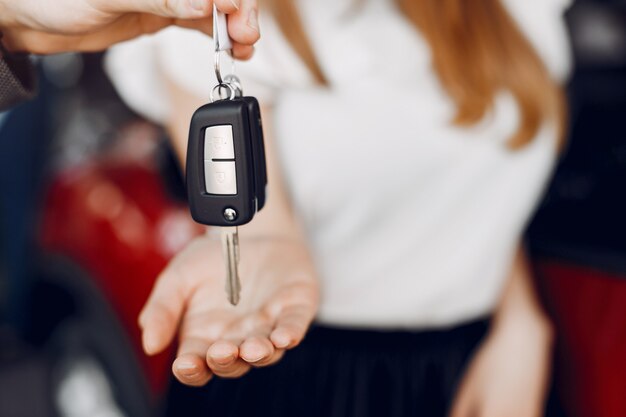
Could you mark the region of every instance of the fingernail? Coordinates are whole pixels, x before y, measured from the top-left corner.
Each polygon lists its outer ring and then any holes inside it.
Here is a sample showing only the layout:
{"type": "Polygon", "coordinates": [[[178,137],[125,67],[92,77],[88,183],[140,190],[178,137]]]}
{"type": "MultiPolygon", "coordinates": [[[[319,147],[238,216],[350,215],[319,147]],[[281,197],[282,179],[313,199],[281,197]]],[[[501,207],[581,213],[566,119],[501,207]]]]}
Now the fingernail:
{"type": "Polygon", "coordinates": [[[230,0],[234,7],[238,10],[239,10],[239,0],[230,0]]]}
{"type": "Polygon", "coordinates": [[[184,371],[182,372],[194,370],[196,369],[196,366],[192,363],[186,362],[182,362],[184,363],[177,363],[176,368],[180,371],[184,371]]]}
{"type": "Polygon", "coordinates": [[[291,341],[288,335],[277,333],[279,334],[276,334],[272,335],[272,340],[274,344],[277,348],[284,348],[288,346],[291,342],[291,341]]]}
{"type": "Polygon", "coordinates": [[[250,363],[254,363],[258,362],[264,358],[264,356],[262,355],[258,357],[246,358],[245,357],[246,362],[250,363]]]}
{"type": "Polygon", "coordinates": [[[258,17],[258,13],[256,9],[252,9],[249,14],[248,18],[247,25],[253,29],[258,32],[259,30],[258,17]]]}
{"type": "Polygon", "coordinates": [[[212,346],[209,351],[209,355],[213,360],[222,364],[227,363],[231,361],[235,358],[236,353],[232,349],[230,346],[224,345],[219,343],[212,346]]]}
{"type": "Polygon", "coordinates": [[[231,363],[235,358],[235,356],[233,355],[229,355],[227,356],[213,356],[213,360],[221,365],[223,365],[231,363]]]}
{"type": "Polygon", "coordinates": [[[213,361],[222,365],[228,364],[232,362],[236,359],[237,355],[233,352],[229,350],[228,351],[221,349],[213,349],[213,351],[209,353],[209,355],[213,361]]]}
{"type": "Polygon", "coordinates": [[[191,0],[191,7],[197,10],[202,11],[205,9],[207,3],[206,0],[191,0]]]}

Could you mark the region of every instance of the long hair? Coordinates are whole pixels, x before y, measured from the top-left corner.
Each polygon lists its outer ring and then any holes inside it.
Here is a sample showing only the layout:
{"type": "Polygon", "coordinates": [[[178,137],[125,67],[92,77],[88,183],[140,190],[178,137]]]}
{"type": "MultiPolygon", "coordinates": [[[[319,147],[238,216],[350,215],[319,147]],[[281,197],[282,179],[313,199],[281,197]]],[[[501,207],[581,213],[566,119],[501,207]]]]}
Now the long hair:
{"type": "MultiPolygon", "coordinates": [[[[566,112],[562,89],[550,76],[544,63],[499,0],[396,0],[399,7],[406,17],[425,38],[432,49],[433,65],[443,87],[456,104],[456,114],[452,122],[459,126],[470,126],[482,120],[492,108],[496,94],[502,91],[510,92],[518,104],[520,119],[519,127],[507,144],[512,148],[520,148],[532,140],[546,120],[556,124],[561,142],[564,135],[566,112]]],[[[278,25],[294,50],[319,84],[327,85],[328,81],[316,59],[315,54],[304,30],[293,0],[267,0],[268,5],[278,25]]]]}

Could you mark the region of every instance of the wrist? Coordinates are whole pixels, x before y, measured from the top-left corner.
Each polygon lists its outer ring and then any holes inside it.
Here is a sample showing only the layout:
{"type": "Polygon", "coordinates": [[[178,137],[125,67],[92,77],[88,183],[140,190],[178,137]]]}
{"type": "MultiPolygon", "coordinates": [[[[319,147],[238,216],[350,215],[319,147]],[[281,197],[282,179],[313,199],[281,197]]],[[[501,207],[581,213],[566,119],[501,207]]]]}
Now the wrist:
{"type": "Polygon", "coordinates": [[[504,313],[496,314],[492,327],[491,333],[498,335],[503,334],[511,335],[528,340],[532,340],[551,345],[554,337],[554,331],[552,322],[546,314],[541,310],[525,309],[519,309],[515,310],[509,310],[504,313]]]}

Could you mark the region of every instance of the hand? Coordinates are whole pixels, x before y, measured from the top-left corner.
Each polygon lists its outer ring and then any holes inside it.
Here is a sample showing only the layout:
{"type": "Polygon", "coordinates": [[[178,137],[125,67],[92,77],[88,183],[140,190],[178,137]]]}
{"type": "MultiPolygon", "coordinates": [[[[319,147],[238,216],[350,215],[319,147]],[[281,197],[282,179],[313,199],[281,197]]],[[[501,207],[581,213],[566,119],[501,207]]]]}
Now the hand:
{"type": "Polygon", "coordinates": [[[313,319],[318,305],[318,285],[308,250],[302,242],[285,238],[256,238],[242,239],[240,273],[242,284],[242,294],[240,304],[234,308],[228,303],[225,292],[225,271],[219,239],[202,235],[174,258],[159,278],[140,316],[145,351],[149,354],[159,353],[170,343],[178,328],[179,344],[177,356],[173,364],[173,373],[183,383],[195,386],[205,385],[213,374],[224,377],[238,377],[244,374],[253,366],[267,366],[279,360],[286,350],[299,344],[313,319]]]}
{"type": "MultiPolygon", "coordinates": [[[[0,0],[0,28],[4,33],[3,45],[11,51],[20,51],[41,54],[45,54],[68,51],[96,51],[105,49],[115,43],[134,38],[143,34],[153,33],[172,24],[201,30],[211,35],[212,30],[212,8],[213,0],[0,0]]],[[[253,45],[259,38],[257,15],[257,0],[215,0],[218,9],[228,15],[228,29],[233,42],[233,53],[236,58],[248,59],[253,53],[253,45]]]]}
{"type": "Polygon", "coordinates": [[[492,330],[472,361],[463,379],[452,410],[451,417],[539,417],[543,414],[548,377],[549,378],[552,335],[549,325],[534,319],[519,320],[514,323],[500,323],[492,330]]]}

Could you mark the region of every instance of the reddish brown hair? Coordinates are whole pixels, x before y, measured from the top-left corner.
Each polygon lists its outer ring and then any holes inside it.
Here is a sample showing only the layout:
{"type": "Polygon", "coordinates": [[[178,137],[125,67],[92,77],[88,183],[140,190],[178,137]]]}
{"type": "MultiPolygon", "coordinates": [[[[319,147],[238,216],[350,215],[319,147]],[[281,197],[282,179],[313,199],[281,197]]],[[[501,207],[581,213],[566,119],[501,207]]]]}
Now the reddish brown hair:
{"type": "MultiPolygon", "coordinates": [[[[536,135],[545,120],[554,122],[563,137],[565,122],[565,107],[561,88],[550,76],[543,62],[499,0],[396,0],[400,9],[429,42],[432,50],[434,67],[444,88],[457,105],[457,113],[453,122],[460,126],[470,126],[480,121],[492,107],[496,94],[501,91],[509,91],[518,103],[520,114],[520,123],[518,129],[509,142],[511,148],[518,148],[530,142],[536,135]]],[[[269,0],[268,4],[280,28],[296,52],[309,69],[316,81],[321,84],[328,84],[304,30],[292,0],[269,0]]]]}

